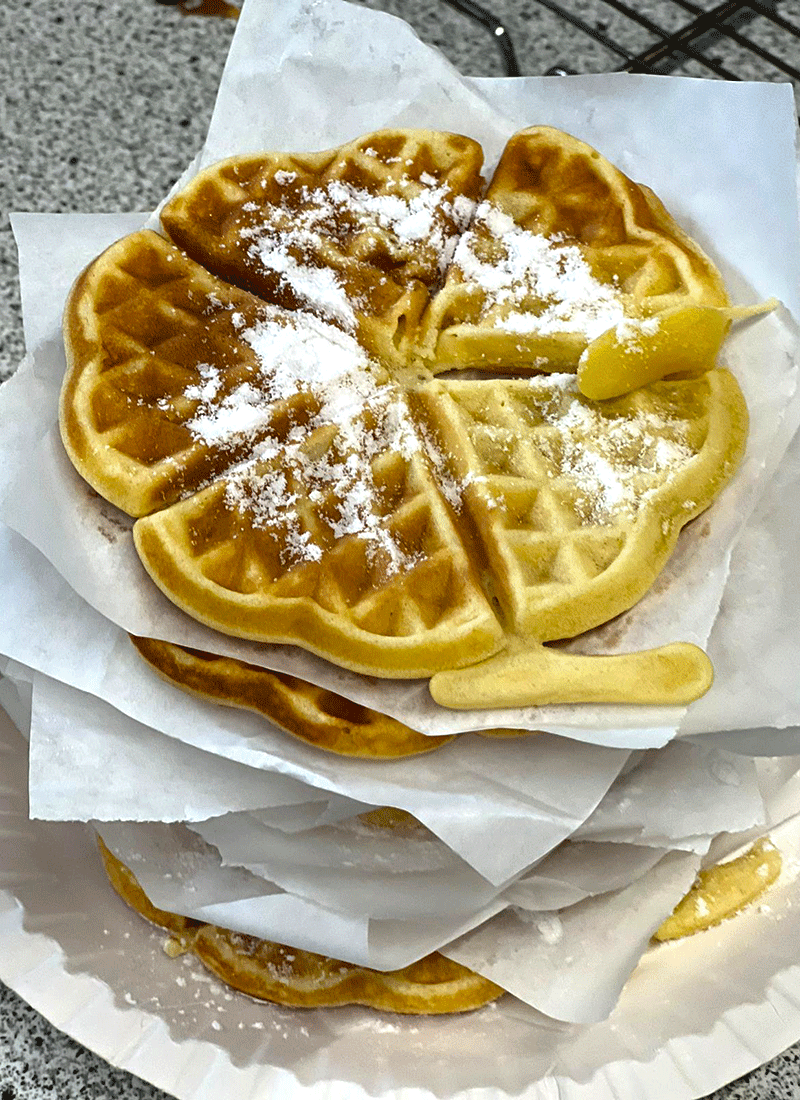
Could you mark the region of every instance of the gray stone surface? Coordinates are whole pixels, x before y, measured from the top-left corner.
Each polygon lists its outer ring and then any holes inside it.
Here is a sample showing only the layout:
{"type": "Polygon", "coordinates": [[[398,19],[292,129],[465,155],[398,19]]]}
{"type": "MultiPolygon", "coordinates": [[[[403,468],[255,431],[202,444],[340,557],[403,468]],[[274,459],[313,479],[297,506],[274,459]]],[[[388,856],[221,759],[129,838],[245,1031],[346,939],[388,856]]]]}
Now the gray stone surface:
{"type": "MultiPolygon", "coordinates": [[[[206,128],[233,27],[229,21],[184,16],[151,0],[4,0],[0,4],[0,212],[0,379],[11,374],[23,352],[14,248],[6,214],[11,210],[98,211],[146,209],[154,205],[197,150],[206,128]]],[[[110,1066],[54,1029],[11,991],[0,985],[0,1100],[163,1100],[165,1094],[110,1066]]],[[[554,65],[582,72],[605,71],[622,66],[624,54],[601,45],[535,0],[493,0],[492,6],[512,36],[523,73],[543,73],[554,65]]],[[[436,0],[369,0],[370,5],[407,17],[423,39],[440,46],[464,73],[502,76],[501,56],[490,33],[436,0]]],[[[592,27],[598,27],[632,57],[656,39],[654,27],[670,33],[687,22],[686,5],[667,0],[634,4],[640,24],[616,12],[603,0],[564,0],[563,6],[592,27]]],[[[800,1100],[800,1053],[795,1049],[714,1096],[714,1100],[800,1100]]],[[[777,79],[782,75],[772,65],[720,36],[708,43],[710,55],[743,78],[777,79]]],[[[800,65],[799,43],[761,18],[745,32],[761,45],[800,65]]],[[[799,0],[782,0],[777,9],[800,26],[799,0]]],[[[675,71],[705,76],[705,69],[690,58],[675,71]]]]}

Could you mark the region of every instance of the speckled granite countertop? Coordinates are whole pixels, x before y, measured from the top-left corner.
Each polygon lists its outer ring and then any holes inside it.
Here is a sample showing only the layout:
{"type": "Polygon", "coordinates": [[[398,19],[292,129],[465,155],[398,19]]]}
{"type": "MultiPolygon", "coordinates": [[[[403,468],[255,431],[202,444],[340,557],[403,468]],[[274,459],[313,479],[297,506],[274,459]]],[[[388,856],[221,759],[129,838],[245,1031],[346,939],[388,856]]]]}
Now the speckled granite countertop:
{"type": "MultiPolygon", "coordinates": [[[[6,215],[12,210],[55,211],[147,210],[159,200],[201,145],[234,26],[231,20],[187,17],[153,0],[4,0],[0,7],[0,79],[3,89],[0,134],[0,380],[11,374],[24,351],[16,275],[16,254],[6,215]]],[[[166,1100],[165,1094],[110,1066],[57,1031],[0,983],[0,1100],[97,1100],[111,1096],[124,1100],[166,1100]]],[[[584,72],[610,70],[620,65],[620,59],[532,0],[494,0],[493,9],[511,32],[523,73],[543,73],[553,66],[584,72]]],[[[424,39],[441,47],[462,71],[476,75],[503,75],[502,60],[489,32],[435,0],[369,0],[371,5],[406,17],[424,39]]],[[[716,1100],[796,1100],[800,1095],[800,1045],[714,1096],[716,1100]]],[[[635,53],[654,40],[651,32],[616,14],[600,0],[574,0],[568,7],[592,25],[605,22],[608,33],[635,53]]],[[[713,55],[743,77],[775,79],[775,69],[730,44],[713,42],[713,55]]],[[[671,32],[689,18],[672,0],[636,4],[637,12],[671,32]]],[[[768,27],[753,25],[753,38],[791,60],[798,46],[768,27]]],[[[797,0],[781,5],[785,14],[799,23],[797,0]]],[[[690,60],[680,71],[699,76],[701,70],[690,60]]]]}

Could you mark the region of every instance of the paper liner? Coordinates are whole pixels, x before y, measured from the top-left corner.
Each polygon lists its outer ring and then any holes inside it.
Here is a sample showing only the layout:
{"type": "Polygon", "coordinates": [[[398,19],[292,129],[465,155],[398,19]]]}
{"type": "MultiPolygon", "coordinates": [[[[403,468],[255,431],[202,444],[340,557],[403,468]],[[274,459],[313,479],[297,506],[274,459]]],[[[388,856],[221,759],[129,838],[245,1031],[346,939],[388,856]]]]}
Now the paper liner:
{"type": "MultiPolygon", "coordinates": [[[[0,712],[0,883],[0,978],[62,1030],[112,1062],[184,1100],[215,1100],[225,1095],[320,1100],[346,1100],[380,1094],[396,1100],[427,1100],[433,1096],[473,1100],[516,1096],[538,1100],[695,1100],[766,1060],[800,1038],[800,966],[786,966],[800,932],[800,883],[792,878],[766,896],[769,915],[754,909],[695,938],[651,950],[640,964],[609,1022],[587,1027],[557,1024],[509,998],[475,1013],[451,1018],[421,1019],[376,1014],[358,1009],[301,1011],[262,1004],[221,988],[193,962],[169,959],[161,950],[164,934],[152,930],[110,891],[88,830],[83,826],[32,823],[27,820],[24,743],[0,712]]],[[[774,833],[782,851],[800,852],[800,825],[794,820],[774,833]]]]}
{"type": "MultiPolygon", "coordinates": [[[[504,883],[569,836],[597,805],[627,760],[628,753],[544,735],[531,738],[488,739],[470,736],[444,746],[435,753],[398,761],[359,760],[327,754],[281,733],[255,715],[199,700],[152,676],[152,698],[145,685],[128,699],[144,724],[204,750],[267,772],[275,772],[358,803],[403,808],[413,814],[484,876],[496,884],[504,883]],[[147,715],[137,708],[149,702],[147,715]]],[[[49,713],[53,744],[62,743],[64,757],[82,753],[82,747],[63,742],[83,740],[82,725],[87,725],[95,746],[102,744],[104,723],[115,722],[122,732],[131,720],[93,697],[76,698],[68,687],[53,681],[49,684],[70,716],[71,737],[58,737],[58,711],[49,713]]],[[[149,769],[140,784],[137,820],[146,820],[151,776],[149,769]]],[[[68,781],[61,783],[60,820],[75,820],[68,781]]],[[[59,782],[49,782],[51,795],[59,791],[59,782]]],[[[95,761],[87,749],[90,766],[95,761]]]]}

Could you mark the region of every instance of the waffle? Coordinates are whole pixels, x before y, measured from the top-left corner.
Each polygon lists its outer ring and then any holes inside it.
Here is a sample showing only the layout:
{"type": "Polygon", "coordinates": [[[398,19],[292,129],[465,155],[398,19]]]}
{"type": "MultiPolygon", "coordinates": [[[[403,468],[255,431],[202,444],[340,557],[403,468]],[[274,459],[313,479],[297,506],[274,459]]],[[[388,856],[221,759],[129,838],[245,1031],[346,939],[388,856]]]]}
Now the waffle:
{"type": "MultiPolygon", "coordinates": [[[[433,736],[425,735],[386,715],[296,677],[248,664],[232,658],[218,656],[163,641],[130,636],[133,644],[144,660],[164,678],[184,690],[224,705],[249,709],[261,715],[280,728],[307,743],[335,754],[375,759],[394,759],[429,752],[453,740],[454,736],[433,736]]],[[[499,729],[479,731],[478,735],[488,737],[515,737],[532,735],[538,731],[499,729]]]]}
{"type": "Polygon", "coordinates": [[[560,651],[530,646],[582,633],[615,617],[638,601],[662,570],[684,525],[708,506],[741,458],[748,416],[738,386],[730,373],[716,368],[695,379],[662,381],[599,405],[580,395],[572,375],[543,375],[530,380],[432,382],[417,393],[422,412],[464,493],[464,512],[480,542],[493,598],[503,608],[512,639],[509,652],[467,671],[439,673],[430,684],[435,699],[447,706],[513,705],[559,701],[608,701],[612,683],[619,702],[638,690],[640,701],[660,701],[680,679],[692,694],[709,675],[694,651],[685,648],[643,657],[581,659],[560,651]],[[539,676],[543,694],[529,681],[539,676]]]}
{"type": "MultiPolygon", "coordinates": [[[[709,328],[723,328],[710,352],[701,343],[692,365],[703,370],[713,362],[730,320],[726,315],[720,327],[711,319],[714,310],[726,310],[729,304],[722,278],[712,263],[681,229],[650,190],[633,182],[587,144],[550,127],[534,127],[517,133],[508,143],[469,230],[461,237],[444,285],[426,313],[420,343],[422,353],[440,366],[557,370],[573,369],[594,339],[623,324],[633,345],[655,332],[659,316],[689,306],[709,307],[709,328]]],[[[620,361],[606,353],[606,369],[620,361]]]]}
{"type": "Polygon", "coordinates": [[[701,871],[692,889],[678,904],[671,915],[654,934],[654,940],[664,942],[681,938],[709,928],[729,919],[754,902],[777,880],[782,868],[781,854],[767,838],[757,842],[743,854],[728,862],[716,865],[701,871]]]}
{"type": "Polygon", "coordinates": [[[260,303],[214,279],[157,234],[143,232],[123,239],[104,253],[77,283],[64,316],[71,361],[61,398],[62,439],[76,468],[107,500],[140,519],[134,528],[135,543],[146,569],[176,603],[228,633],[272,641],[304,639],[309,648],[357,670],[413,677],[435,668],[469,663],[499,649],[503,636],[427,464],[419,449],[387,450],[386,422],[398,417],[397,439],[403,443],[402,398],[351,338],[305,314],[306,328],[297,330],[297,314],[260,303]],[[350,401],[366,402],[349,435],[375,453],[367,459],[334,425],[314,394],[302,381],[284,395],[282,368],[308,344],[309,327],[321,350],[351,367],[350,401]],[[285,358],[268,370],[239,333],[244,329],[283,343],[285,358]],[[232,404],[248,430],[225,433],[225,419],[232,404]],[[345,508],[358,531],[348,538],[345,508]],[[128,273],[131,269],[144,272],[138,282],[128,273]]]}
{"type": "Polygon", "coordinates": [[[160,214],[165,231],[187,254],[223,279],[288,308],[310,309],[358,336],[363,345],[386,362],[405,365],[410,338],[428,301],[429,292],[440,280],[481,189],[482,150],[477,143],[461,135],[417,130],[388,130],[371,134],[338,148],[310,155],[264,154],[228,159],[203,171],[160,214]]]}
{"type": "Polygon", "coordinates": [[[152,905],[131,871],[99,840],[100,851],[110,882],[122,899],[148,921],[172,933],[165,949],[172,957],[188,952],[195,954],[205,967],[230,986],[253,997],[288,1006],[306,1008],[358,1004],[384,1011],[411,1014],[444,1014],[473,1010],[500,997],[503,989],[436,952],[398,971],[380,972],[238,933],[166,912],[152,905]]]}
{"type": "MultiPolygon", "coordinates": [[[[554,370],[586,344],[552,353],[535,377],[454,379],[433,376],[455,361],[449,322],[431,320],[457,281],[458,255],[459,208],[472,202],[481,157],[472,142],[449,135],[404,132],[374,135],[326,154],[241,158],[210,169],[165,208],[164,225],[182,248],[194,250],[202,265],[156,233],[132,234],[107,250],[76,283],[64,317],[69,364],[61,405],[62,436],[75,466],[100,494],[136,518],[134,544],[152,579],[178,607],[216,630],[257,641],[294,643],[355,672],[398,678],[432,677],[433,696],[446,707],[485,707],[569,701],[685,702],[698,697],[711,682],[710,664],[698,649],[680,644],[626,657],[584,658],[544,644],[573,637],[627,610],[652,586],[684,525],[707,507],[737,467],[746,439],[747,411],[734,378],[716,367],[698,374],[680,359],[681,374],[599,403],[582,394],[582,376],[554,370]],[[305,253],[287,246],[292,263],[317,274],[307,285],[337,289],[333,298],[293,297],[275,265],[252,282],[252,229],[266,225],[268,252],[289,216],[304,230],[318,226],[305,253]],[[407,318],[382,344],[366,332],[383,312],[345,281],[357,268],[358,278],[434,298],[421,331],[407,318]],[[428,246],[408,244],[416,231],[375,213],[388,198],[398,201],[413,225],[435,226],[428,246]],[[367,195],[357,216],[324,205],[342,190],[367,195]],[[432,322],[437,333],[429,369],[422,363],[432,322]],[[354,325],[329,304],[358,304],[354,325]],[[440,293],[436,282],[451,251],[456,257],[440,293]]],[[[591,150],[553,131],[538,129],[512,139],[490,186],[491,201],[505,202],[520,225],[554,206],[552,194],[511,185],[538,155],[547,188],[574,177],[574,189],[554,203],[564,231],[592,239],[591,270],[666,337],[648,330],[660,375],[697,309],[723,332],[729,321],[719,275],[646,190],[636,187],[591,150]]],[[[605,354],[600,336],[598,358],[583,360],[591,383],[605,354]]],[[[503,332],[476,315],[475,332],[503,332]]],[[[617,352],[624,343],[621,322],[612,330],[617,352]]],[[[518,373],[520,364],[509,350],[507,366],[518,373]]]]}
{"type": "Polygon", "coordinates": [[[205,385],[201,365],[215,370],[220,379],[220,399],[251,379],[259,371],[255,350],[238,340],[232,318],[239,317],[249,328],[264,314],[264,302],[214,279],[155,233],[143,232],[125,239],[107,252],[77,279],[65,309],[64,326],[68,367],[59,405],[62,440],[77,471],[104,497],[132,516],[143,515],[174,502],[212,477],[235,456],[229,448],[224,456],[192,435],[186,423],[197,402],[185,394],[205,385]]]}
{"type": "Polygon", "coordinates": [[[132,637],[132,642],[142,657],[165,678],[183,689],[220,703],[253,710],[304,742],[340,755],[392,759],[431,751],[450,741],[453,737],[433,737],[422,734],[389,717],[290,675],[274,672],[233,659],[212,655],[161,641],[132,637]]]}

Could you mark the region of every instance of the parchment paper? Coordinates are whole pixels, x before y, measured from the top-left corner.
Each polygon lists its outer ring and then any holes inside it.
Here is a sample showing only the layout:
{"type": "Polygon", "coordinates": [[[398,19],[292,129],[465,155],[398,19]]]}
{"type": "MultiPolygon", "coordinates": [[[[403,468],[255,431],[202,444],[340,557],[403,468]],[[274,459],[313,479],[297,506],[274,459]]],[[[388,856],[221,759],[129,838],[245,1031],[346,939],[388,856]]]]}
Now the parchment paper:
{"type": "Polygon", "coordinates": [[[255,715],[196,699],[154,677],[141,687],[137,721],[80,692],[42,677],[36,678],[37,698],[30,741],[36,746],[41,733],[44,747],[35,749],[38,781],[44,783],[49,817],[74,821],[77,807],[88,817],[94,801],[105,813],[119,819],[102,790],[105,775],[114,762],[109,753],[112,742],[120,758],[126,756],[127,781],[132,784],[124,803],[132,820],[155,820],[159,806],[169,821],[183,805],[189,812],[183,819],[197,818],[200,802],[170,802],[167,791],[153,797],[153,764],[140,748],[139,737],[154,728],[205,752],[249,767],[258,775],[276,771],[295,791],[306,782],[314,789],[294,800],[339,796],[361,806],[394,806],[410,812],[495,886],[506,882],[569,836],[588,817],[627,761],[627,752],[571,742],[552,736],[499,740],[468,736],[426,755],[399,761],[358,760],[322,752],[278,731],[255,715]],[[104,748],[104,734],[110,728],[115,736],[104,748]],[[69,717],[61,724],[62,707],[69,717]]]}
{"type": "Polygon", "coordinates": [[[364,912],[338,910],[290,892],[242,867],[223,867],[218,852],[189,829],[176,825],[106,822],[96,825],[109,849],[133,870],[151,901],[158,907],[261,938],[284,943],[342,960],[385,970],[406,966],[484,921],[504,907],[502,900],[492,897],[467,912],[457,911],[415,919],[408,918],[372,919],[364,912]]]}

